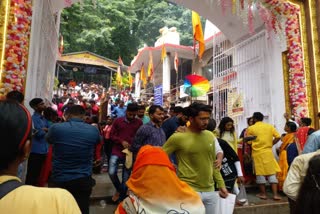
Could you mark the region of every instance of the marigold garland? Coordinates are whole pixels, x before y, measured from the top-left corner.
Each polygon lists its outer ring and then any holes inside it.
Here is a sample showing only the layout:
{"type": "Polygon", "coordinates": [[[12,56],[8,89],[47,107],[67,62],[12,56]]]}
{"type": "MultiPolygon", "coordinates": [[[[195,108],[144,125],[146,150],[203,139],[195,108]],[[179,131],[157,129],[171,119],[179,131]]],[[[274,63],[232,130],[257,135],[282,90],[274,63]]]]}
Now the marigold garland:
{"type": "MultiPolygon", "coordinates": [[[[239,0],[238,4],[232,6],[232,8],[241,6],[241,8],[236,8],[236,11],[239,11],[238,14],[242,19],[244,24],[248,25],[250,34],[254,32],[252,8],[253,4],[257,7],[259,15],[262,20],[265,24],[266,29],[269,34],[273,30],[281,39],[282,35],[282,32],[285,32],[287,44],[288,52],[287,56],[289,65],[289,97],[291,105],[292,114],[299,117],[306,117],[308,114],[308,101],[306,91],[306,84],[304,64],[302,43],[301,38],[301,34],[299,22],[299,17],[300,11],[299,7],[284,0],[239,0]],[[281,27],[284,26],[284,29],[281,27]]],[[[225,6],[221,4],[223,12],[225,10],[225,6]]],[[[219,0],[223,2],[224,0],[219,0]]]]}
{"type": "Polygon", "coordinates": [[[11,0],[9,16],[6,39],[4,63],[3,64],[3,71],[1,76],[0,89],[0,97],[2,97],[7,93],[13,90],[24,91],[24,84],[26,75],[29,45],[29,40],[31,28],[32,12],[32,1],[30,0],[20,1],[22,0],[11,0]]]}

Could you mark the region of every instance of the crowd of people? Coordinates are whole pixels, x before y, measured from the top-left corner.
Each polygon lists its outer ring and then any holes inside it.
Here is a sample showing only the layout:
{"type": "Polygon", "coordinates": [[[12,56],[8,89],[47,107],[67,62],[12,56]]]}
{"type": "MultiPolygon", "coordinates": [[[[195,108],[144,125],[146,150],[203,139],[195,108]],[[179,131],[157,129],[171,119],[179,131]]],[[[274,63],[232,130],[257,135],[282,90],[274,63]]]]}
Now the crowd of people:
{"type": "MultiPolygon", "coordinates": [[[[33,98],[28,104],[33,110],[32,116],[23,104],[23,95],[15,90],[7,94],[7,99],[0,102],[0,120],[2,143],[3,148],[0,152],[0,200],[0,209],[13,213],[23,213],[27,210],[31,213],[42,213],[44,208],[53,213],[89,213],[90,197],[95,181],[92,177],[92,172],[99,173],[105,169],[116,191],[111,202],[119,205],[115,213],[168,213],[172,212],[183,213],[211,214],[216,212],[219,198],[227,198],[229,194],[239,195],[239,186],[250,183],[257,183],[260,191],[257,197],[263,200],[267,200],[266,183],[270,184],[273,200],[281,200],[280,191],[288,195],[291,213],[318,213],[320,174],[320,132],[310,127],[312,122],[310,118],[300,118],[299,123],[285,114],[284,134],[280,135],[274,126],[263,121],[265,117],[261,112],[255,112],[248,120],[248,127],[244,129],[240,135],[236,132],[233,119],[229,117],[222,118],[218,125],[215,120],[211,118],[212,110],[210,106],[200,103],[193,103],[185,108],[173,105],[167,110],[161,106],[136,100],[128,93],[124,92],[113,96],[98,85],[80,84],[73,94],[66,90],[63,94],[55,95],[49,106],[42,98],[33,98]],[[118,175],[118,167],[122,167],[120,179],[118,175]]],[[[240,201],[235,201],[239,206],[244,204],[240,201]]]]}

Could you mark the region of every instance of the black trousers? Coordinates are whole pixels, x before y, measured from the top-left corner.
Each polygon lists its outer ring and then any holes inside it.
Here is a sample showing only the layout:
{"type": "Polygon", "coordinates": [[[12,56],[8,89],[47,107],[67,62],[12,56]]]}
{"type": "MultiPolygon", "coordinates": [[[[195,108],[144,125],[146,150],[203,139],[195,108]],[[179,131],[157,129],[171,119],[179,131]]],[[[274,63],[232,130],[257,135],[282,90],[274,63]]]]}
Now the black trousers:
{"type": "Polygon", "coordinates": [[[111,158],[112,148],[114,143],[109,139],[104,139],[104,151],[107,157],[108,163],[109,165],[110,156],[111,158]]]}
{"type": "Polygon", "coordinates": [[[295,214],[296,212],[296,204],[297,206],[296,201],[293,200],[289,198],[288,199],[290,211],[290,214],[295,214]]]}
{"type": "Polygon", "coordinates": [[[27,172],[26,179],[25,183],[28,185],[38,186],[39,182],[39,180],[42,168],[45,162],[47,154],[42,154],[30,153],[28,160],[27,172]]]}
{"type": "Polygon", "coordinates": [[[226,179],[224,180],[226,188],[229,192],[233,192],[233,187],[234,189],[235,182],[237,178],[228,178],[230,179],[226,179]]]}
{"type": "Polygon", "coordinates": [[[80,209],[82,214],[89,214],[90,196],[92,191],[92,187],[93,187],[95,183],[94,179],[90,176],[89,177],[85,177],[65,182],[58,182],[50,181],[49,183],[49,187],[57,187],[62,188],[67,190],[72,194],[76,201],[80,209]]]}

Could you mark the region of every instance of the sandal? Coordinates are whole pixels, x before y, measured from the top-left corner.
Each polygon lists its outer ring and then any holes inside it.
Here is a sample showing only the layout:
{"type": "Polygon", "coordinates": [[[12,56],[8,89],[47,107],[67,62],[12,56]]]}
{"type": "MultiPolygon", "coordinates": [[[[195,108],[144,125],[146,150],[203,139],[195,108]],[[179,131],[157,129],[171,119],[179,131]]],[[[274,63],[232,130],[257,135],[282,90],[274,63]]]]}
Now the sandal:
{"type": "Polygon", "coordinates": [[[267,200],[267,196],[265,195],[257,194],[256,196],[261,199],[263,200],[267,200]]]}

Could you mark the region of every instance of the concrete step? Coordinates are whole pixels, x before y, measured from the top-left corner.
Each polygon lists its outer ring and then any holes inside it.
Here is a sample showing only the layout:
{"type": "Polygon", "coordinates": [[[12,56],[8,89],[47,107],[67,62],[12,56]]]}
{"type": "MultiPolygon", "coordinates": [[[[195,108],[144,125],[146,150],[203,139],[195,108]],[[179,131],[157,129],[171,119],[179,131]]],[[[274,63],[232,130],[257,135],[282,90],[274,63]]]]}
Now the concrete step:
{"type": "MultiPolygon", "coordinates": [[[[283,200],[275,201],[272,199],[272,195],[269,187],[267,185],[267,192],[268,200],[262,200],[255,196],[260,191],[256,185],[250,185],[246,187],[248,201],[248,205],[242,206],[236,206],[233,214],[289,214],[289,208],[286,196],[283,194],[281,194],[283,200]]],[[[116,205],[111,204],[107,204],[104,208],[100,206],[101,199],[107,202],[110,201],[111,196],[116,192],[111,182],[107,173],[98,174],[93,176],[96,181],[96,185],[93,189],[91,196],[91,203],[90,214],[114,213],[109,211],[116,209],[116,205]],[[105,211],[108,210],[108,212],[105,211]]],[[[121,178],[121,173],[119,173],[119,177],[121,178]]]]}

